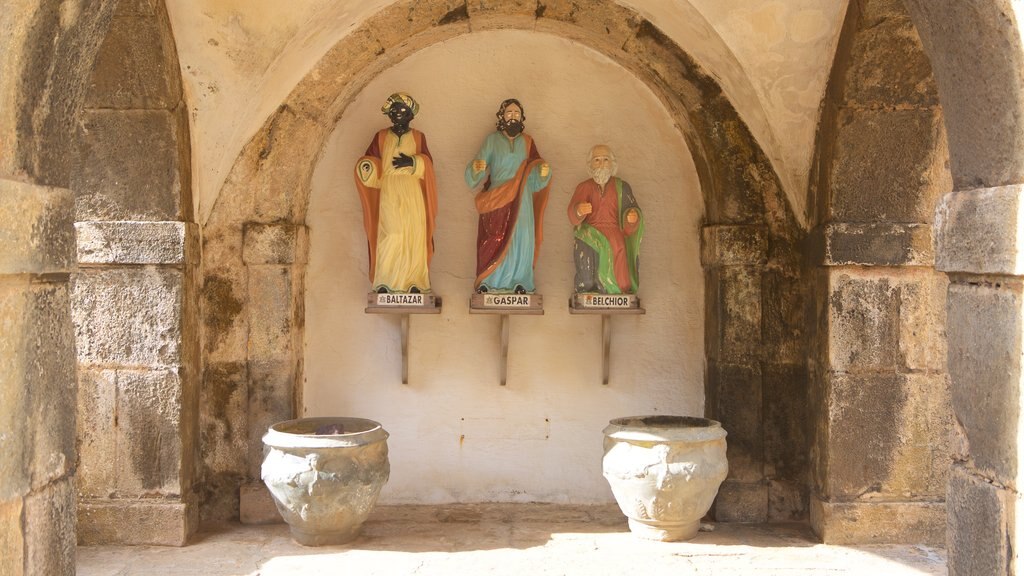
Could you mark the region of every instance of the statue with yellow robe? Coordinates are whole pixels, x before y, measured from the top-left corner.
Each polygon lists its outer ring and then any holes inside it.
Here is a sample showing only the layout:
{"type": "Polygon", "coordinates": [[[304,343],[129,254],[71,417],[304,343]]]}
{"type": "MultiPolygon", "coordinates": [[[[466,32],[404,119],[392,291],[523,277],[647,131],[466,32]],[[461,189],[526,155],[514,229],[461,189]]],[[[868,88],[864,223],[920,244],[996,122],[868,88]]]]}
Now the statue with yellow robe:
{"type": "Polygon", "coordinates": [[[392,126],[381,130],[375,135],[365,153],[356,163],[355,178],[362,205],[369,252],[369,275],[373,291],[380,293],[425,293],[430,291],[429,266],[433,253],[433,235],[437,210],[437,197],[433,162],[423,133],[408,126],[419,110],[419,104],[406,93],[395,93],[388,98],[381,110],[392,121],[392,126]]]}

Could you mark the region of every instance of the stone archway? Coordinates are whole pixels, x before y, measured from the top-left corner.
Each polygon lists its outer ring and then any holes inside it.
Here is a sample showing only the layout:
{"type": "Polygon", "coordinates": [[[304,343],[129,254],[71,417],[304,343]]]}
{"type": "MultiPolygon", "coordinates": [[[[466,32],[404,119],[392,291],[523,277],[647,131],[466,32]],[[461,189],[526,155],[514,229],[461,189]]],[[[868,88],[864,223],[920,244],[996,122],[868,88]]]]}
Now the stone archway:
{"type": "Polygon", "coordinates": [[[205,279],[203,291],[204,361],[202,432],[208,518],[237,515],[237,487],[258,478],[262,431],[272,422],[293,416],[301,402],[304,262],[308,250],[304,222],[312,172],[325,141],[346,106],[373,76],[415,51],[453,36],[498,26],[534,30],[569,38],[607,56],[647,84],[678,123],[695,157],[707,209],[702,241],[708,300],[706,325],[707,411],[730,428],[732,477],[723,487],[716,509],[719,519],[749,521],[798,518],[806,515],[806,451],[791,447],[807,444],[800,426],[787,423],[803,419],[807,383],[803,337],[804,284],[801,280],[799,247],[804,235],[791,212],[771,164],[717,84],[687,54],[641,16],[610,1],[594,1],[583,10],[568,2],[551,2],[542,8],[509,6],[477,7],[459,2],[398,2],[370,19],[329,50],[243,150],[229,176],[203,232],[205,279]],[[765,426],[775,426],[774,443],[766,443],[765,426]],[[763,406],[779,407],[768,416],[763,406]]]}
{"type": "Polygon", "coordinates": [[[947,295],[949,369],[954,417],[954,460],[948,484],[947,540],[950,575],[1013,574],[1024,532],[1021,528],[1020,501],[1021,358],[1024,327],[1024,269],[1020,256],[1024,235],[1018,223],[1022,207],[1024,172],[1022,117],[1024,113],[1024,64],[1018,3],[992,1],[964,3],[953,0],[904,0],[933,67],[948,134],[953,190],[943,198],[936,212],[937,243],[936,267],[948,274],[950,283],[947,295]]]}
{"type": "Polygon", "coordinates": [[[99,0],[76,3],[4,3],[0,10],[0,26],[6,31],[0,40],[0,147],[0,299],[0,430],[0,570],[3,574],[73,574],[75,570],[75,345],[70,313],[69,277],[75,268],[74,198],[70,190],[72,160],[77,144],[75,125],[98,47],[108,29],[116,1],[99,0]]]}

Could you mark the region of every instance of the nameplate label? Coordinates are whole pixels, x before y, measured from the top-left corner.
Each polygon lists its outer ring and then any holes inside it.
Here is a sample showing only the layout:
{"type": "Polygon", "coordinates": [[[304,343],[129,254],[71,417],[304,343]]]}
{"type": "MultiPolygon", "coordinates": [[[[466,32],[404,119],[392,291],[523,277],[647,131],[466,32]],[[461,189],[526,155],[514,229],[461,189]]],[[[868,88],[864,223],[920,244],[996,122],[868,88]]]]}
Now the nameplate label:
{"type": "Polygon", "coordinates": [[[639,301],[637,296],[632,294],[620,295],[588,294],[576,294],[576,302],[579,307],[586,308],[621,309],[635,308],[639,306],[639,301]]]}
{"type": "Polygon", "coordinates": [[[381,293],[376,295],[376,304],[379,306],[422,306],[426,305],[426,295],[422,293],[417,294],[407,293],[381,293]]]}
{"type": "Polygon", "coordinates": [[[514,308],[529,308],[532,303],[532,295],[516,294],[484,294],[484,307],[491,307],[514,308]]]}

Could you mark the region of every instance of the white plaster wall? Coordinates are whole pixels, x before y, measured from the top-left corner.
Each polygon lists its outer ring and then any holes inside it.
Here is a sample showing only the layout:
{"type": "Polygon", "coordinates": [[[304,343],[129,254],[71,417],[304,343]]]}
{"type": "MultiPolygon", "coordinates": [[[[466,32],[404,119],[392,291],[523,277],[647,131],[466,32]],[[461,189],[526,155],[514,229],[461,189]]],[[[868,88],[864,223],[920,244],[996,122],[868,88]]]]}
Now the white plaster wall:
{"type": "Polygon", "coordinates": [[[308,219],[312,243],[307,281],[304,410],[307,415],[352,415],[380,420],[390,433],[392,476],[381,497],[384,503],[422,503],[490,501],[608,502],[612,497],[601,474],[602,429],[612,417],[650,413],[696,415],[703,414],[703,276],[698,257],[702,202],[695,169],[682,137],[654,95],[641,82],[603,56],[565,40],[535,32],[491,31],[462,36],[419,52],[376,78],[347,110],[333,134],[315,172],[308,219]],[[440,206],[431,276],[435,293],[445,299],[442,314],[410,317],[409,386],[401,383],[400,325],[397,317],[365,314],[367,258],[360,206],[352,178],[353,165],[377,130],[389,124],[379,110],[386,96],[396,90],[410,91],[422,106],[413,126],[425,132],[437,167],[440,206]],[[468,314],[475,262],[476,212],[462,172],[486,134],[494,129],[494,113],[502,99],[515,96],[525,103],[528,130],[552,168],[554,178],[537,277],[546,315],[511,317],[508,386],[499,386],[499,316],[468,314]],[[610,386],[601,384],[601,317],[569,315],[567,308],[573,274],[571,229],[564,211],[576,184],[587,177],[584,161],[591,144],[608,142],[619,156],[620,176],[631,183],[648,220],[642,253],[640,293],[647,315],[614,317],[610,386]]]}
{"type": "MultiPolygon", "coordinates": [[[[298,3],[275,0],[177,0],[167,3],[192,118],[193,182],[196,212],[204,223],[209,217],[225,179],[241,149],[302,78],[329,49],[369,17],[390,4],[391,0],[306,0],[298,3]]],[[[659,27],[716,78],[773,163],[799,219],[805,223],[807,180],[823,95],[848,0],[620,0],[659,27]]]]}

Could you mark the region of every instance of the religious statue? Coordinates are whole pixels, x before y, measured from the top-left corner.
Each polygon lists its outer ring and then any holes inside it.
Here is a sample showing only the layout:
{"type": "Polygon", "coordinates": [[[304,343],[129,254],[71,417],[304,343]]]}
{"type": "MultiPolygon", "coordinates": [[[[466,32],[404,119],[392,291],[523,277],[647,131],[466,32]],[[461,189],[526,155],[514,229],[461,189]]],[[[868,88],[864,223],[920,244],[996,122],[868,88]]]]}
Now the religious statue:
{"type": "Polygon", "coordinates": [[[524,133],[525,114],[522,104],[517,99],[508,99],[502,102],[497,113],[497,130],[486,138],[475,158],[466,166],[465,179],[469,187],[474,188],[483,182],[482,190],[476,194],[475,203],[479,216],[475,288],[478,293],[494,292],[501,293],[531,294],[535,292],[534,268],[542,239],[543,216],[548,198],[550,179],[550,166],[540,156],[532,137],[524,133]]]}
{"type": "Polygon", "coordinates": [[[574,226],[574,255],[576,270],[574,288],[575,293],[635,294],[639,285],[639,249],[644,229],[643,217],[629,184],[617,177],[617,163],[611,149],[605,145],[596,145],[589,151],[588,168],[592,177],[578,185],[568,206],[568,218],[574,226]]]}
{"type": "Polygon", "coordinates": [[[433,235],[437,210],[437,197],[433,162],[423,133],[408,126],[419,110],[419,104],[406,93],[394,93],[386,101],[380,111],[391,119],[392,126],[381,130],[375,135],[364,155],[356,163],[355,178],[362,205],[369,252],[369,275],[373,291],[380,293],[425,293],[430,291],[429,266],[433,253],[433,235]]]}

